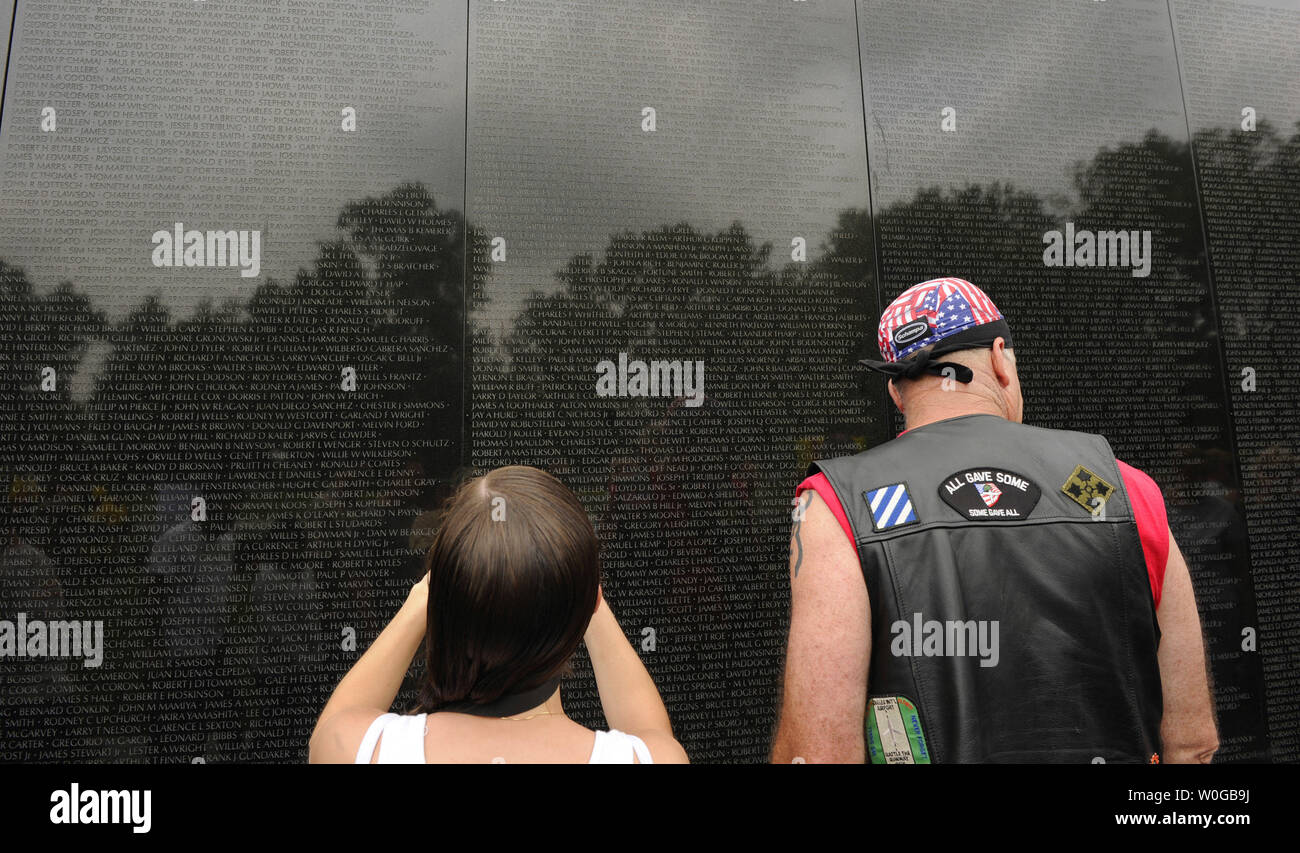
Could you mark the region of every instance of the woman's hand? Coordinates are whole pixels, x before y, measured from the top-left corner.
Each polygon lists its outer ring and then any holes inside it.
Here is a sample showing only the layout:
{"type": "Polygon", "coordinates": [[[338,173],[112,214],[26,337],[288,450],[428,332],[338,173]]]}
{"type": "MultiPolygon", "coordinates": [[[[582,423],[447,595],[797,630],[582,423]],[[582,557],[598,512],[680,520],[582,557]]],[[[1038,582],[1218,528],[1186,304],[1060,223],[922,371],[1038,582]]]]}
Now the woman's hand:
{"type": "Polygon", "coordinates": [[[411,589],[406,600],[404,607],[409,607],[418,608],[420,612],[424,612],[427,608],[428,589],[429,573],[427,572],[411,589]]]}
{"type": "Polygon", "coordinates": [[[589,624],[584,636],[584,641],[589,644],[600,641],[603,636],[608,636],[611,623],[617,628],[618,624],[604,596],[598,590],[598,600],[597,607],[589,624]]]}

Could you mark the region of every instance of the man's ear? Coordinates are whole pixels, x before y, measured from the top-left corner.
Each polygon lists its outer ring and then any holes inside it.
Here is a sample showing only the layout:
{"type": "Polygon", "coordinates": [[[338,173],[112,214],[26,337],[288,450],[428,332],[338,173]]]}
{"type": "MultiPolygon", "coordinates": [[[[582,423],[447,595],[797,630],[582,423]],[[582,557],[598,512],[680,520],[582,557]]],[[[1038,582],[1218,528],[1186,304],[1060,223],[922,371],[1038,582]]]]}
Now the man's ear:
{"type": "Polygon", "coordinates": [[[892,378],[888,380],[888,390],[891,398],[901,415],[904,412],[904,408],[901,396],[892,378]]]}
{"type": "Polygon", "coordinates": [[[995,340],[990,352],[991,368],[999,384],[1003,387],[1007,387],[1011,384],[1014,365],[1007,353],[1004,338],[999,335],[995,340]]]}

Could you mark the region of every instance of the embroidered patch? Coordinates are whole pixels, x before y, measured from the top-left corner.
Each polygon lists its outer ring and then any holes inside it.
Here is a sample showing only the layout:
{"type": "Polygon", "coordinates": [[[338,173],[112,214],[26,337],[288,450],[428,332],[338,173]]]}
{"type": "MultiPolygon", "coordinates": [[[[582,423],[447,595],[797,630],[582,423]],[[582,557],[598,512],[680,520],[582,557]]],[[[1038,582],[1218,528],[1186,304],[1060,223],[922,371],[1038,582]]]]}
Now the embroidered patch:
{"type": "Polygon", "coordinates": [[[875,530],[879,531],[895,527],[918,522],[910,495],[904,483],[899,483],[864,492],[864,496],[871,510],[875,530]]]}
{"type": "Polygon", "coordinates": [[[1028,517],[1042,494],[1037,484],[1018,473],[1004,469],[988,467],[967,469],[950,474],[939,487],[939,496],[963,518],[980,521],[1021,519],[1028,517]]]}
{"type": "Polygon", "coordinates": [[[1114,486],[1093,472],[1081,465],[1077,465],[1073,472],[1062,486],[1062,491],[1073,500],[1091,513],[1095,514],[1115,490],[1114,486]]]}
{"type": "Polygon", "coordinates": [[[931,760],[920,719],[919,712],[914,704],[903,695],[870,697],[866,715],[866,737],[869,761],[873,764],[930,764],[931,760]]]}

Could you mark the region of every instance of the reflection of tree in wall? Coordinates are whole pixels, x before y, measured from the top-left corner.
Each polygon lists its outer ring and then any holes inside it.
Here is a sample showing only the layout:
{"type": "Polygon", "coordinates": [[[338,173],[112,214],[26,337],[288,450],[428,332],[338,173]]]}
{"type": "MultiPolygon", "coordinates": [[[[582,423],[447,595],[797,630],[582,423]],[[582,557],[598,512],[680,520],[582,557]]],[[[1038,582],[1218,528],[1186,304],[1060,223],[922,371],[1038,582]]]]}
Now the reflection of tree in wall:
{"type": "MultiPolygon", "coordinates": [[[[772,270],[773,245],[755,246],[739,222],[713,235],[680,223],[645,232],[614,234],[598,263],[589,255],[575,256],[558,275],[558,290],[532,296],[503,343],[509,366],[498,382],[510,403],[470,413],[482,429],[481,414],[510,430],[509,452],[476,455],[485,466],[499,459],[541,465],[566,478],[583,496],[604,537],[608,590],[626,626],[639,640],[643,627],[656,631],[656,651],[645,657],[675,713],[680,734],[698,748],[727,749],[727,739],[748,737],[734,749],[754,757],[771,719],[770,674],[760,667],[774,660],[780,641],[763,609],[779,614],[781,604],[766,592],[782,544],[760,530],[779,528],[788,515],[789,478],[797,466],[796,441],[825,433],[825,411],[836,412],[838,421],[862,421],[849,361],[865,315],[853,304],[860,287],[823,261],[806,270],[790,262],[772,270]],[[597,398],[595,391],[598,362],[618,362],[620,352],[632,359],[704,362],[704,401],[692,407],[683,398],[597,398]],[[744,656],[729,653],[737,642],[745,645],[744,656]],[[817,401],[826,392],[839,400],[817,401]]],[[[589,724],[602,723],[588,690],[589,724]]]]}
{"type": "MultiPolygon", "coordinates": [[[[266,618],[272,589],[296,577],[297,595],[320,603],[321,635],[310,640],[325,651],[329,667],[294,689],[291,739],[253,747],[263,755],[301,757],[316,706],[354,654],[340,650],[342,628],[353,628],[362,647],[378,631],[418,567],[419,553],[409,545],[415,515],[435,504],[460,465],[463,221],[459,212],[438,210],[426,189],[414,185],[346,206],[338,218],[343,237],[320,246],[315,264],[287,284],[268,279],[246,303],[204,304],[188,319],[174,319],[161,299],[153,295],[111,328],[70,283],[47,295],[37,295],[21,270],[0,264],[4,411],[9,414],[2,470],[6,520],[15,501],[40,500],[46,524],[34,534],[57,568],[69,610],[106,618],[107,644],[137,657],[110,656],[100,672],[76,670],[77,677],[103,682],[84,696],[108,699],[147,684],[158,661],[168,658],[158,634],[138,627],[157,622],[176,588],[192,580],[181,572],[150,574],[158,536],[189,518],[191,496],[203,496],[208,514],[200,535],[214,537],[234,529],[239,543],[224,609],[244,642],[226,652],[241,687],[251,687],[253,673],[301,660],[302,638],[283,654],[287,623],[266,618]],[[98,336],[112,345],[87,401],[77,402],[67,384],[88,344],[98,336]],[[45,364],[58,370],[58,391],[43,395],[35,385],[45,364]],[[355,391],[345,390],[346,369],[356,373],[355,391]]],[[[164,698],[146,693],[124,703],[147,726],[146,703],[164,698]]],[[[49,756],[50,745],[31,744],[32,756],[49,756]]],[[[227,690],[226,704],[243,701],[227,690]]]]}
{"type": "MultiPolygon", "coordinates": [[[[854,451],[853,437],[874,443],[891,434],[869,423],[883,414],[873,389],[864,401],[851,392],[850,356],[873,349],[877,291],[872,237],[880,239],[881,303],[918,281],[944,274],[963,276],[985,287],[1012,321],[1030,423],[1106,433],[1120,457],[1149,471],[1166,487],[1175,533],[1214,571],[1244,572],[1242,531],[1232,460],[1223,458],[1227,439],[1213,309],[1206,286],[1200,221],[1188,147],[1151,131],[1143,140],[1103,150],[1073,174],[1080,201],[1066,214],[1078,230],[1151,230],[1154,260],[1150,276],[1135,279],[1129,269],[1050,269],[1043,264],[1043,234],[1065,225],[1034,192],[1003,184],[919,190],[912,199],[881,210],[874,224],[863,210],[845,210],[818,263],[771,270],[771,246],[755,249],[739,226],[709,236],[684,224],[610,238],[602,260],[576,255],[559,274],[559,290],[533,296],[506,339],[514,440],[506,457],[547,465],[589,487],[588,505],[604,525],[611,599],[623,595],[630,633],[647,624],[676,637],[645,658],[661,684],[687,750],[698,757],[762,757],[752,741],[725,742],[734,720],[762,736],[771,716],[744,691],[779,667],[780,613],[763,605],[784,595],[785,508],[808,446],[828,455],[854,451]],[[594,400],[595,364],[621,352],[642,358],[699,358],[705,360],[708,393],[718,406],[695,414],[665,400],[594,400]],[[1220,510],[1198,497],[1207,478],[1226,491],[1227,520],[1205,522],[1220,510]],[[756,675],[721,671],[739,661],[760,661],[756,675]],[[711,645],[704,626],[724,626],[722,645],[711,645]],[[636,566],[651,554],[650,570],[636,566]],[[678,571],[697,586],[678,583],[678,571]]],[[[1237,162],[1215,168],[1252,173],[1253,188],[1295,186],[1295,138],[1283,148],[1270,128],[1262,127],[1255,144],[1216,152],[1237,162]]],[[[1198,133],[1197,146],[1211,147],[1228,132],[1198,133]]],[[[1249,683],[1251,679],[1226,671],[1216,674],[1224,683],[1249,683]]],[[[1294,257],[1294,246],[1272,245],[1276,257],[1294,257]]]]}
{"type": "MultiPolygon", "coordinates": [[[[1194,146],[1219,303],[1211,301],[1190,148],[1151,131],[1140,141],[1103,149],[1073,172],[1079,201],[1064,218],[1049,216],[1035,195],[1004,186],[920,190],[912,201],[882,210],[877,221],[885,296],[943,270],[985,285],[1011,322],[1026,401],[1027,422],[1106,434],[1119,457],[1152,473],[1166,494],[1172,529],[1215,609],[1207,619],[1226,628],[1208,633],[1216,682],[1250,692],[1258,678],[1258,658],[1239,654],[1237,627],[1254,623],[1254,601],[1234,580],[1244,578],[1249,565],[1237,460],[1231,456],[1224,396],[1231,392],[1241,435],[1244,402],[1282,409],[1296,396],[1294,335],[1278,333],[1276,303],[1287,287],[1275,275],[1295,268],[1300,134],[1285,138],[1263,121],[1255,133],[1218,129],[1196,132],[1194,146]],[[1149,277],[1133,278],[1127,269],[1046,268],[1041,259],[1043,232],[1063,227],[1066,218],[1080,230],[1151,229],[1155,259],[1149,277]],[[1242,364],[1263,364],[1269,397],[1243,399],[1238,383],[1242,364]],[[1226,335],[1227,379],[1219,370],[1221,327],[1226,335]]],[[[1273,429],[1261,454],[1243,452],[1240,467],[1250,472],[1256,455],[1268,458],[1264,473],[1246,485],[1274,492],[1266,501],[1289,500],[1290,490],[1268,485],[1300,474],[1292,432],[1273,429]]],[[[1258,702],[1241,704],[1229,687],[1219,693],[1225,757],[1261,732],[1258,702]]]]}
{"type": "MultiPolygon", "coordinates": [[[[602,257],[575,255],[559,273],[556,291],[531,297],[497,354],[476,335],[477,386],[504,389],[503,447],[481,457],[543,465],[579,489],[604,535],[609,590],[631,635],[656,627],[659,650],[648,655],[692,755],[758,759],[765,751],[782,639],[789,490],[811,456],[847,453],[890,435],[874,381],[865,403],[851,362],[872,340],[878,303],[873,240],[881,239],[881,303],[914,282],[949,272],[987,287],[1014,324],[1031,422],[1106,432],[1122,457],[1176,482],[1177,448],[1115,432],[1117,400],[1175,400],[1191,393],[1220,398],[1213,374],[1171,358],[1167,344],[1215,334],[1199,279],[1199,223],[1185,147],[1153,135],[1102,153],[1077,171],[1077,228],[1150,228],[1160,242],[1150,278],[1093,269],[1083,289],[1069,271],[1042,267],[1042,233],[1061,224],[1032,193],[1004,185],[924,190],[878,215],[847,209],[808,265],[789,263],[786,246],[755,245],[740,223],[711,235],[684,223],[611,236],[602,257]],[[694,409],[668,399],[595,398],[595,365],[622,352],[631,357],[704,360],[706,404],[694,409]],[[1162,378],[1148,379],[1117,368],[1152,357],[1162,378]],[[1185,301],[1160,299],[1187,294],[1204,316],[1179,316],[1185,301]]],[[[301,758],[315,710],[356,654],[339,650],[340,628],[353,627],[363,648],[390,614],[419,562],[409,531],[437,501],[460,466],[463,288],[463,218],[416,185],[345,207],[340,238],[321,245],[315,264],[288,284],[268,279],[246,303],[204,304],[189,319],[174,318],[160,297],[150,297],[112,326],[69,282],[39,295],[21,270],[0,262],[0,400],[6,417],[0,467],[0,523],[48,555],[68,610],[105,616],[110,647],[134,650],[135,659],[109,656],[100,672],[68,668],[84,689],[66,708],[121,708],[147,726],[148,677],[158,649],[141,647],[136,626],[154,619],[163,584],[144,570],[159,534],[184,518],[192,492],[206,496],[213,536],[234,528],[238,542],[227,614],[237,636],[258,640],[223,651],[235,674],[222,681],[220,702],[239,709],[245,730],[238,757],[301,758]],[[304,664],[301,637],[282,655],[259,593],[302,572],[312,575],[320,616],[323,658],[290,688],[295,715],[270,727],[244,699],[264,686],[254,669],[304,664]],[[70,395],[68,380],[96,339],[111,347],[88,398],[70,395]],[[41,366],[57,370],[58,390],[46,395],[38,386],[41,366]],[[343,367],[356,369],[357,396],[340,390],[343,367]],[[453,439],[445,449],[420,444],[431,436],[453,439]]],[[[1222,204],[1244,210],[1273,188],[1296,185],[1298,143],[1262,126],[1259,133],[1198,132],[1197,153],[1245,187],[1222,204]]],[[[1229,256],[1243,266],[1294,258],[1294,247],[1273,230],[1229,256]]],[[[56,757],[59,750],[7,728],[29,757],[56,757]]],[[[1178,411],[1175,426],[1193,429],[1206,414],[1178,411]]],[[[487,268],[481,236],[471,232],[476,270],[487,268]]],[[[578,711],[600,722],[589,700],[578,711]]]]}
{"type": "MultiPolygon", "coordinates": [[[[1270,744],[1274,761],[1300,760],[1300,745],[1294,735],[1300,720],[1293,699],[1294,662],[1300,655],[1300,635],[1289,629],[1295,619],[1288,588],[1293,567],[1300,564],[1300,540],[1293,534],[1300,519],[1300,499],[1294,487],[1300,475],[1300,449],[1297,445],[1294,412],[1300,408],[1300,344],[1290,323],[1300,306],[1297,248],[1300,243],[1300,133],[1285,138],[1263,121],[1255,133],[1213,128],[1197,135],[1196,153],[1207,228],[1212,240],[1212,258],[1221,331],[1227,356],[1227,385],[1232,394],[1243,500],[1248,519],[1258,614],[1233,613],[1223,620],[1239,632],[1241,625],[1258,625],[1264,682],[1269,700],[1270,744]],[[1254,388],[1243,388],[1244,373],[1253,371],[1254,388]]],[[[1212,457],[1200,461],[1198,479],[1213,479],[1225,461],[1212,457]]],[[[1215,505],[1205,501],[1190,517],[1194,520],[1215,520],[1215,505]]],[[[1252,681],[1227,674],[1220,679],[1250,685],[1252,681]]],[[[1254,695],[1244,692],[1232,699],[1250,702],[1254,695]]],[[[1239,667],[1246,663],[1238,656],[1227,660],[1239,667]]]]}

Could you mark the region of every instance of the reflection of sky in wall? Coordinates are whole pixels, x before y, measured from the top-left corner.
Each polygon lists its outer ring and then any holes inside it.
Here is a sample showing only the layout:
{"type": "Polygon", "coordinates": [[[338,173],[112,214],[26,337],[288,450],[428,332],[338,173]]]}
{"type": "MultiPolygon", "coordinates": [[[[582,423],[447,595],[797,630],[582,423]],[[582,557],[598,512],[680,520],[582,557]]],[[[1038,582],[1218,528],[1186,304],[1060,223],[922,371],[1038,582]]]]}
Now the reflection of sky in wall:
{"type": "MultiPolygon", "coordinates": [[[[267,274],[286,280],[316,257],[316,241],[332,238],[339,206],[411,179],[425,181],[442,207],[463,206],[465,5],[445,0],[322,0],[304,14],[249,0],[140,6],[27,0],[18,7],[0,146],[0,258],[25,266],[40,289],[71,278],[115,318],[156,290],[182,315],[206,296],[246,298],[267,274]],[[155,269],[148,236],[178,219],[193,228],[262,228],[262,275],[243,279],[236,269],[155,269]],[[361,130],[351,135],[338,130],[339,108],[356,106],[361,130]],[[45,104],[58,108],[58,133],[41,134],[37,122],[45,104]]],[[[755,3],[750,0],[607,3],[590,0],[472,0],[469,201],[471,220],[510,239],[510,263],[492,268],[493,317],[510,316],[530,288],[547,286],[572,253],[602,251],[612,232],[686,221],[711,233],[738,220],[782,262],[793,234],[808,235],[812,257],[842,208],[865,204],[863,147],[852,2],[755,3]],[[640,131],[640,108],[657,107],[658,131],[640,131]]],[[[1043,195],[1068,193],[1071,165],[1153,126],[1179,139],[1185,134],[1166,5],[1158,0],[963,2],[927,0],[861,0],[858,8],[877,204],[908,198],[919,185],[1010,179],[1043,195]],[[959,133],[937,133],[938,109],[957,106],[959,133]]],[[[1243,99],[1286,129],[1300,116],[1297,33],[1300,0],[1174,0],[1193,127],[1218,125],[1217,106],[1243,99]],[[1257,15],[1282,17],[1275,44],[1259,47],[1257,15]]],[[[8,27],[14,3],[0,0],[0,17],[8,27]]]]}
{"type": "Polygon", "coordinates": [[[933,0],[864,0],[860,5],[862,53],[868,104],[874,199],[878,206],[909,198],[919,186],[1009,181],[1046,198],[1074,198],[1070,177],[1075,161],[1092,159],[1101,147],[1139,141],[1152,126],[1175,139],[1186,139],[1186,129],[1167,7],[1164,0],[1109,0],[1102,2],[1023,0],[960,2],[933,0]],[[940,110],[947,105],[957,110],[957,132],[940,132],[940,110]]]}
{"type": "Polygon", "coordinates": [[[17,11],[0,145],[0,257],[24,267],[39,290],[70,278],[115,320],[140,304],[146,293],[159,291],[176,314],[188,315],[203,297],[246,299],[268,274],[286,282],[317,256],[317,241],[336,238],[335,220],[343,203],[388,191],[403,181],[424,181],[441,207],[463,207],[465,5],[447,0],[322,0],[292,8],[259,0],[138,4],[22,0],[17,11]],[[261,276],[244,279],[236,268],[154,268],[152,232],[178,221],[197,229],[262,229],[261,276]],[[46,104],[57,110],[58,131],[42,134],[38,120],[46,104]],[[345,134],[340,127],[343,106],[357,109],[359,131],[345,134]]]}
{"type": "Polygon", "coordinates": [[[1300,120],[1300,0],[1254,0],[1225,3],[1214,0],[1176,0],[1173,8],[1189,116],[1193,130],[1209,127],[1238,127],[1243,106],[1255,107],[1258,121],[1266,119],[1285,137],[1297,132],[1295,123],[1300,120]]]}
{"type": "Polygon", "coordinates": [[[788,259],[792,236],[806,236],[812,260],[842,209],[866,206],[865,151],[852,2],[758,3],[748,0],[631,2],[474,1],[470,29],[468,209],[471,221],[508,241],[508,263],[494,265],[486,286],[493,323],[508,320],[530,289],[553,287],[555,274],[573,254],[587,252],[599,260],[613,232],[650,230],[684,221],[709,234],[740,220],[757,245],[772,241],[774,266],[788,259]],[[641,108],[657,109],[657,130],[641,130],[641,108]]]}

